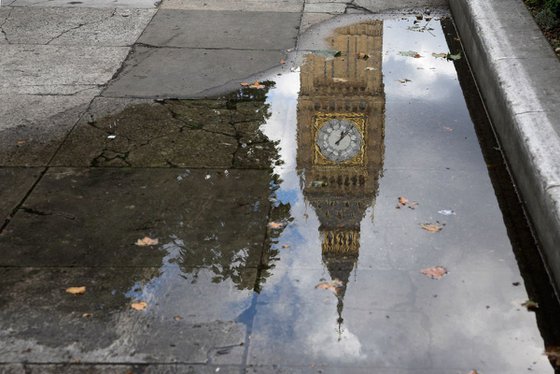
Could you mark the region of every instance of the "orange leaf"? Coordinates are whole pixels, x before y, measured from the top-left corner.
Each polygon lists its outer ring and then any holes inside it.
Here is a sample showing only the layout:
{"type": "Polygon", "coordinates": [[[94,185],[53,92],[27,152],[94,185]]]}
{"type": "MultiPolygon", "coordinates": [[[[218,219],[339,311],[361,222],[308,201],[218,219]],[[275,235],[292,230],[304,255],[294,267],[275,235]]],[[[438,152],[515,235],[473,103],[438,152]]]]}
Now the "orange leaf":
{"type": "Polygon", "coordinates": [[[420,225],[422,229],[431,233],[435,233],[441,231],[443,228],[445,226],[439,223],[431,224],[425,223],[420,225]]]}
{"type": "Polygon", "coordinates": [[[146,309],[148,305],[147,303],[143,301],[138,301],[140,302],[135,302],[131,304],[131,308],[138,311],[142,311],[146,309]]]}
{"type": "Polygon", "coordinates": [[[269,228],[272,229],[280,229],[284,227],[284,223],[280,222],[269,222],[268,225],[269,228]]]}
{"type": "Polygon", "coordinates": [[[157,245],[159,241],[157,240],[159,239],[153,239],[147,236],[146,236],[142,239],[138,239],[136,243],[134,243],[138,246],[150,246],[157,245]]]}
{"type": "Polygon", "coordinates": [[[66,292],[75,295],[81,295],[85,294],[86,290],[86,287],[84,286],[81,286],[77,287],[70,287],[66,289],[66,292]]]}
{"type": "Polygon", "coordinates": [[[436,279],[437,280],[441,279],[448,273],[447,269],[441,266],[434,266],[436,267],[426,268],[421,270],[421,273],[432,279],[436,279]]]}

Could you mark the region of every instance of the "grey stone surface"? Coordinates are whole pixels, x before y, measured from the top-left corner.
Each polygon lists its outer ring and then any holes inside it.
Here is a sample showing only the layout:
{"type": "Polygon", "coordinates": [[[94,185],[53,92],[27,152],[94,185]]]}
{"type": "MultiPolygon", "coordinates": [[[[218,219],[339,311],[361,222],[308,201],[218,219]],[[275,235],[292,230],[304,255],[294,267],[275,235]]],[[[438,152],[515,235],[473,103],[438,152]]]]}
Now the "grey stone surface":
{"type": "Polygon", "coordinates": [[[124,8],[155,8],[160,2],[160,0],[77,0],[79,1],[71,0],[15,0],[11,5],[15,7],[76,7],[99,8],[113,8],[117,7],[124,8]]]}
{"type": "Polygon", "coordinates": [[[213,282],[209,271],[200,271],[195,284],[174,264],[166,263],[164,258],[159,267],[141,268],[136,267],[118,268],[14,268],[1,270],[0,291],[1,308],[0,358],[2,362],[51,363],[146,363],[241,364],[247,327],[235,321],[237,315],[245,309],[250,299],[250,291],[238,290],[231,281],[213,282]],[[86,286],[85,294],[76,296],[66,292],[67,287],[86,286]],[[130,304],[144,300],[148,305],[145,310],[135,311],[130,304]],[[203,293],[217,296],[203,301],[197,296],[203,293]],[[192,305],[197,298],[198,304],[192,305]]]}
{"type": "Polygon", "coordinates": [[[2,168],[0,171],[0,222],[4,223],[4,219],[8,219],[12,212],[22,200],[40,175],[42,170],[41,168],[2,168]]]}
{"type": "Polygon", "coordinates": [[[113,76],[128,53],[129,48],[121,47],[67,46],[34,45],[4,45],[0,57],[0,95],[27,94],[72,94],[104,84],[113,76]]]}
{"type": "Polygon", "coordinates": [[[140,43],[161,47],[215,48],[261,50],[278,50],[294,48],[300,20],[300,13],[262,12],[208,11],[192,11],[168,9],[161,9],[155,16],[139,39],[140,43]],[[215,35],[220,35],[219,39],[215,35]]]}
{"type": "Polygon", "coordinates": [[[449,1],[445,0],[399,0],[388,2],[381,0],[356,0],[352,1],[340,0],[306,0],[304,12],[337,14],[352,13],[376,13],[391,10],[405,10],[424,9],[434,7],[447,7],[449,1]]]}
{"type": "Polygon", "coordinates": [[[245,268],[259,266],[268,215],[269,171],[220,171],[164,169],[77,169],[51,168],[18,211],[0,238],[1,266],[158,266],[168,250],[176,250],[180,255],[179,265],[186,268],[209,267],[216,269],[216,277],[237,277],[240,287],[251,288],[254,282],[245,282],[239,272],[245,268]],[[156,246],[138,247],[134,242],[146,236],[159,238],[160,244],[156,246]]]}
{"type": "Polygon", "coordinates": [[[75,363],[70,365],[68,364],[0,364],[0,371],[5,374],[99,374],[114,374],[133,373],[136,371],[144,371],[152,374],[214,374],[218,372],[228,374],[239,374],[242,369],[238,366],[212,365],[208,365],[170,364],[166,363],[160,364],[85,364],[75,363]]]}
{"type": "Polygon", "coordinates": [[[236,103],[224,100],[205,100],[199,101],[177,100],[156,103],[146,100],[139,100],[100,98],[95,100],[76,128],[72,132],[51,164],[57,166],[103,166],[225,168],[245,168],[268,169],[277,156],[277,152],[274,146],[262,133],[259,129],[264,124],[269,114],[264,99],[260,101],[236,103]]]}
{"type": "Polygon", "coordinates": [[[537,29],[529,13],[522,2],[497,1],[489,2],[474,0],[451,0],[450,5],[475,75],[514,175],[543,248],[550,272],[556,283],[557,293],[560,288],[560,252],[557,247],[560,240],[560,216],[558,195],[554,192],[560,178],[558,166],[560,151],[560,113],[557,109],[560,95],[560,63],[537,29]]]}
{"type": "Polygon", "coordinates": [[[0,166],[46,166],[71,129],[86,110],[88,105],[95,95],[99,93],[99,89],[93,88],[75,95],[54,96],[44,95],[0,95],[0,146],[0,166]]]}
{"type": "Polygon", "coordinates": [[[259,0],[164,0],[159,9],[172,9],[195,10],[230,11],[247,11],[252,12],[256,11],[277,12],[301,12],[304,4],[304,0],[269,0],[265,1],[259,0]]]}
{"type": "Polygon", "coordinates": [[[15,44],[81,45],[122,46],[128,46],[134,43],[146,26],[156,10],[144,9],[132,9],[108,8],[104,9],[88,8],[78,8],[32,7],[30,8],[13,8],[2,27],[5,39],[9,42],[15,44]]]}
{"type": "Polygon", "coordinates": [[[218,93],[230,92],[240,87],[239,83],[250,79],[255,74],[269,69],[280,64],[283,54],[279,51],[212,50],[197,49],[136,47],[125,63],[123,70],[116,79],[112,81],[104,92],[102,96],[115,97],[149,97],[179,98],[208,96],[218,93]],[[217,62],[228,62],[223,64],[217,62]]]}

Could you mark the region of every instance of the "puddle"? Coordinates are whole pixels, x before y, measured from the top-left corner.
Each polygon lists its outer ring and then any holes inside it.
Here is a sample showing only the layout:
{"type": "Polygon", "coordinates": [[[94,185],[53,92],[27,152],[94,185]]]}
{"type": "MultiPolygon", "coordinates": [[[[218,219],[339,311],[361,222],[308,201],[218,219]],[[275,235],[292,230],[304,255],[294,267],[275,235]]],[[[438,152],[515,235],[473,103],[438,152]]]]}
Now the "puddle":
{"type": "Polygon", "coordinates": [[[534,244],[524,221],[501,214],[521,214],[479,102],[471,96],[470,78],[458,78],[457,71],[469,74],[450,20],[426,15],[418,17],[376,19],[359,17],[321,26],[330,36],[322,47],[313,37],[295,56],[279,73],[268,77],[263,88],[246,88],[214,100],[149,100],[97,99],[54,158],[53,165],[0,237],[0,245],[12,248],[1,265],[37,268],[65,267],[63,274],[32,272],[23,277],[6,268],[4,290],[9,290],[2,318],[13,347],[4,354],[5,362],[20,356],[22,349],[32,349],[32,359],[97,361],[134,362],[184,362],[250,368],[290,367],[354,369],[371,367],[421,373],[516,372],[531,370],[542,374],[555,372],[542,351],[559,336],[551,317],[558,310],[536,260],[534,244]],[[57,313],[49,328],[66,331],[46,338],[34,329],[41,313],[27,307],[28,321],[16,321],[17,294],[35,295],[38,304],[53,305],[57,313]],[[91,313],[102,338],[86,345],[74,330],[65,330],[85,313],[91,313]],[[69,303],[64,293],[46,297],[44,288],[55,282],[59,288],[65,284],[86,283],[91,291],[69,303]],[[533,297],[549,311],[531,313],[520,304],[533,297]],[[133,244],[145,235],[159,240],[157,244],[139,247],[133,244]],[[446,268],[440,279],[432,279],[421,272],[433,274],[437,266],[446,268]],[[146,301],[146,311],[132,311],[130,302],[146,301]],[[45,237],[54,232],[61,233],[45,244],[45,237]]]}

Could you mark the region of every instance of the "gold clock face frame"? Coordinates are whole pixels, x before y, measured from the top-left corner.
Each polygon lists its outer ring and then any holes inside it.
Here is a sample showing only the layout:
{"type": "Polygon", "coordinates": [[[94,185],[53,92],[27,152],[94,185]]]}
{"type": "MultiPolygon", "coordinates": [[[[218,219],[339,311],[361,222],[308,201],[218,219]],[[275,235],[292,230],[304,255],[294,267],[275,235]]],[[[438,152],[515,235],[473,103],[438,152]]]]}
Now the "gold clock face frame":
{"type": "Polygon", "coordinates": [[[312,136],[314,148],[313,163],[317,165],[330,166],[338,166],[342,165],[355,166],[362,166],[366,163],[365,156],[365,145],[367,137],[366,130],[366,118],[364,114],[344,113],[317,113],[314,119],[314,123],[312,127],[312,136]],[[322,128],[328,125],[333,120],[350,121],[360,134],[361,140],[358,151],[352,158],[342,161],[334,161],[325,156],[321,151],[317,138],[320,133],[322,128]]]}

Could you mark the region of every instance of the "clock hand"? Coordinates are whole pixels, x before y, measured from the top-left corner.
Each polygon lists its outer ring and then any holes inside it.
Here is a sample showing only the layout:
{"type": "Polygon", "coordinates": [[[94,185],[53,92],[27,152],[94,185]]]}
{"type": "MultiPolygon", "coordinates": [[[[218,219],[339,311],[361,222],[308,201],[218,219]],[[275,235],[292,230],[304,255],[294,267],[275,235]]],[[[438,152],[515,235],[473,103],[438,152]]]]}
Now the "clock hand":
{"type": "Polygon", "coordinates": [[[341,132],[340,138],[335,142],[335,146],[336,145],[338,146],[341,140],[343,140],[343,138],[347,135],[349,131],[348,130],[346,131],[341,132]]]}

